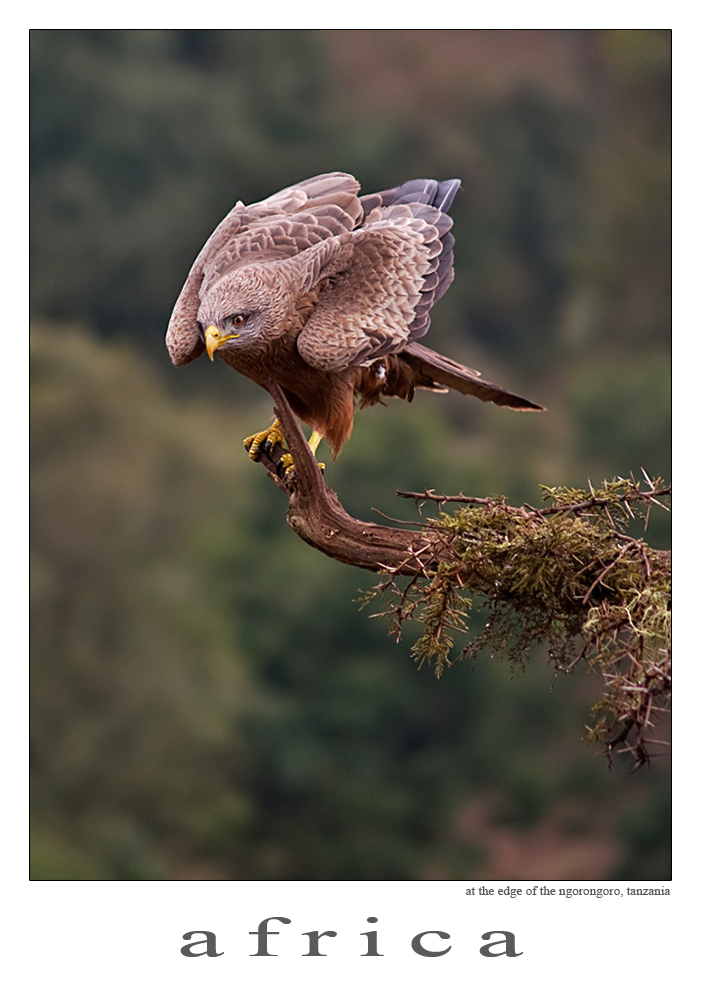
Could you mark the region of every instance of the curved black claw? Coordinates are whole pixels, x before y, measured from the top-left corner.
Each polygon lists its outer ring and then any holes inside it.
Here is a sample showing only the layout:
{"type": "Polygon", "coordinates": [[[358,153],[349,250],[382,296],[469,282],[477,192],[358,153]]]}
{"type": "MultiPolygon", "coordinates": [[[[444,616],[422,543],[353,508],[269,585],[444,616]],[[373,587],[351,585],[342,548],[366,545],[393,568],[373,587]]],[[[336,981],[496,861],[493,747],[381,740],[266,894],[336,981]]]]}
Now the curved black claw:
{"type": "Polygon", "coordinates": [[[281,479],[285,480],[294,470],[294,464],[292,456],[288,451],[281,456],[276,465],[276,473],[281,479]]]}
{"type": "Polygon", "coordinates": [[[270,458],[272,454],[273,448],[276,446],[277,442],[276,440],[272,440],[267,436],[259,447],[258,451],[263,452],[266,456],[270,458]]]}
{"type": "Polygon", "coordinates": [[[282,444],[284,439],[280,428],[279,421],[276,419],[270,427],[263,431],[245,438],[243,443],[252,460],[259,461],[259,454],[262,452],[270,458],[273,448],[277,444],[282,444]]]}

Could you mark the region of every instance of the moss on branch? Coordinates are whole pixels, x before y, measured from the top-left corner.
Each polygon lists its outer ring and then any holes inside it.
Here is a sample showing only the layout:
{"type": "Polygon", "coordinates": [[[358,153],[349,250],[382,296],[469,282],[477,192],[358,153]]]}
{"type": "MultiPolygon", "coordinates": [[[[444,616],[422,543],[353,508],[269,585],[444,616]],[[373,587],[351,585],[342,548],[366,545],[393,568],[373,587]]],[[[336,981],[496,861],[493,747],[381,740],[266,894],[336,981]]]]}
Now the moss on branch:
{"type": "Polygon", "coordinates": [[[469,638],[456,658],[472,657],[484,648],[522,668],[534,644],[543,646],[556,672],[571,672],[580,661],[601,672],[606,688],[595,708],[589,739],[604,742],[609,757],[614,751],[630,752],[639,763],[648,759],[652,747],[654,719],[667,710],[671,692],[671,590],[669,553],[652,550],[645,541],[624,533],[632,520],[646,525],[651,506],[662,505],[672,490],[656,479],[643,487],[631,479],[618,479],[597,489],[542,488],[547,508],[509,507],[502,498],[439,497],[432,493],[407,494],[419,503],[462,503],[455,511],[427,520],[427,526],[441,538],[442,563],[406,585],[389,573],[370,593],[369,598],[385,597],[391,631],[398,632],[406,620],[420,621],[424,632],[412,649],[419,661],[431,661],[439,675],[448,663],[457,637],[466,632],[469,638]]]}

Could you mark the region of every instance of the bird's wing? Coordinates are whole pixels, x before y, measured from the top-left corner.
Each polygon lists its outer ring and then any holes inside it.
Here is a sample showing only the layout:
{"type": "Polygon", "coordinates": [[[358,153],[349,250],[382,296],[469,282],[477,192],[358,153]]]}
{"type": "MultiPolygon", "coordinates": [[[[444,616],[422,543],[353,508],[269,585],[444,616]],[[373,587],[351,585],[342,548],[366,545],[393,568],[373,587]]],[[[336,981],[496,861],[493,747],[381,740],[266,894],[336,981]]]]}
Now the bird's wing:
{"type": "Polygon", "coordinates": [[[363,209],[357,196],[360,185],[350,174],[330,173],[318,176],[289,187],[260,202],[246,206],[240,201],[213,232],[196,258],[173,310],[166,336],[166,343],[174,365],[179,366],[193,360],[203,352],[204,344],[197,326],[197,316],[201,295],[232,270],[244,263],[282,259],[292,257],[329,239],[350,232],[363,217],[363,209]]]}
{"type": "Polygon", "coordinates": [[[308,290],[314,282],[329,278],[328,285],[321,290],[316,308],[300,334],[297,343],[299,353],[310,366],[327,371],[338,371],[353,365],[370,365],[376,358],[399,351],[407,344],[423,336],[429,325],[429,309],[447,288],[453,277],[451,218],[431,203],[400,202],[372,207],[359,229],[336,237],[302,254],[289,263],[303,273],[302,290],[308,290]]]}

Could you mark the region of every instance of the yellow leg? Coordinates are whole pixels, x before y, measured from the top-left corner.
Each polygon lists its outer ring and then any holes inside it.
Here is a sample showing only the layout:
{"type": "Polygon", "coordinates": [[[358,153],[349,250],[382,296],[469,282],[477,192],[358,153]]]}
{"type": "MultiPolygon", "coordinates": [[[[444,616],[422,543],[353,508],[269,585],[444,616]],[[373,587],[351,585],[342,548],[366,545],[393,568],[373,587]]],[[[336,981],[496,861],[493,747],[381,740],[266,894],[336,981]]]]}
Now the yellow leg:
{"type": "Polygon", "coordinates": [[[308,443],[313,455],[315,455],[319,444],[323,438],[317,431],[313,431],[311,435],[308,443]]]}
{"type": "Polygon", "coordinates": [[[267,444],[268,448],[272,448],[277,443],[283,444],[284,439],[280,429],[279,420],[276,418],[272,425],[267,429],[244,439],[244,447],[248,450],[249,456],[252,460],[257,461],[259,452],[263,445],[267,444]]]}
{"type": "MultiPolygon", "coordinates": [[[[311,435],[308,443],[311,451],[314,456],[316,455],[316,451],[320,443],[323,439],[323,437],[318,431],[313,431],[311,435]]],[[[319,461],[318,465],[322,472],[325,470],[325,463],[319,461]]]]}

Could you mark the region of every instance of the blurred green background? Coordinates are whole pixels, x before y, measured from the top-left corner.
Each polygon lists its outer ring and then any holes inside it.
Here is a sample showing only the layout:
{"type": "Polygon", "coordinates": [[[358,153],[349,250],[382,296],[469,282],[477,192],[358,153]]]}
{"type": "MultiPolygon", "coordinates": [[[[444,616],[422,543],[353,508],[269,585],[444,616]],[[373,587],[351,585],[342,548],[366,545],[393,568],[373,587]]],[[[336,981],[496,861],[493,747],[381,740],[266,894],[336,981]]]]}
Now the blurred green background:
{"type": "MultiPolygon", "coordinates": [[[[172,369],[162,341],[170,311],[200,245],[236,200],[253,201],[317,172],[354,172],[366,193],[421,176],[464,179],[455,206],[456,280],[434,311],[428,343],[549,408],[545,415],[518,414],[451,394],[366,410],[327,481],[355,516],[415,518],[414,505],[395,496],[396,488],[506,494],[513,503],[538,502],[538,483],[578,485],[639,471],[670,477],[670,31],[542,30],[362,31],[33,30],[31,34],[32,106],[32,877],[36,879],[232,879],[669,878],[669,766],[665,755],[635,773],[624,759],[612,769],[582,737],[601,682],[586,670],[554,679],[538,649],[525,676],[490,658],[457,663],[438,680],[410,658],[411,632],[398,645],[355,599],[376,580],[307,548],[284,524],[285,498],[243,452],[241,439],[269,423],[271,400],[221,363],[172,369]]],[[[669,522],[663,515],[651,524],[651,544],[669,547],[669,522]]]]}

